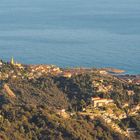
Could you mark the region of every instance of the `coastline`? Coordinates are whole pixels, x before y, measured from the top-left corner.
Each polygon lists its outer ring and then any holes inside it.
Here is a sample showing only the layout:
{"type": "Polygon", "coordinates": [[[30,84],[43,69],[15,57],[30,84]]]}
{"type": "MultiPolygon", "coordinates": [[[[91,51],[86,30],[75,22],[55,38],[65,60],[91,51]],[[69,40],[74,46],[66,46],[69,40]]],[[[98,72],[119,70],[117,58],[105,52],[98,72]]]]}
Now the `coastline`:
{"type": "MultiPolygon", "coordinates": [[[[20,69],[28,71],[27,74],[29,79],[33,79],[33,78],[42,76],[43,75],[64,76],[62,77],[65,77],[70,78],[75,75],[78,75],[86,73],[93,73],[91,72],[97,73],[101,75],[110,75],[115,77],[119,79],[124,82],[131,83],[138,85],[140,85],[140,74],[129,74],[125,72],[125,70],[110,67],[98,68],[92,67],[94,68],[78,67],[67,67],[65,68],[50,64],[23,64],[15,62],[13,58],[12,58],[10,62],[5,62],[2,60],[0,60],[0,67],[2,68],[3,63],[14,66],[20,69]]],[[[16,77],[16,76],[17,75],[13,76],[16,77]]]]}

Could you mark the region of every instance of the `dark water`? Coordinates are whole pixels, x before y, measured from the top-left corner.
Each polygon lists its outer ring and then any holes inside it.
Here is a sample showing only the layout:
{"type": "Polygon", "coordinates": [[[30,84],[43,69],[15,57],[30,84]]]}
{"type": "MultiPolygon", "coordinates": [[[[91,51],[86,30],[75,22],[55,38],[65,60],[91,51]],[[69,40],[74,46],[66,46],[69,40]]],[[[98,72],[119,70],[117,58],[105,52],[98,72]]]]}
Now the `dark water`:
{"type": "Polygon", "coordinates": [[[65,67],[68,66],[102,67],[114,67],[126,70],[129,73],[134,73],[132,74],[140,73],[140,0],[22,0],[0,0],[0,59],[9,60],[11,56],[14,56],[17,61],[24,63],[39,63],[54,64],[65,67]]]}

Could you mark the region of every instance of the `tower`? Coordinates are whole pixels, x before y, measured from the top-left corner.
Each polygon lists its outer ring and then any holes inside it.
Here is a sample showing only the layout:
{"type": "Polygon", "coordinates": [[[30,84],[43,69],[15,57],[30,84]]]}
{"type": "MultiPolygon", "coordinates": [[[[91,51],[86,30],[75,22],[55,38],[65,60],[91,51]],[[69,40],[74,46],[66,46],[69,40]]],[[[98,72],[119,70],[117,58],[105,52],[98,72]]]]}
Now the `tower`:
{"type": "Polygon", "coordinates": [[[11,64],[14,65],[14,58],[12,56],[11,60],[11,64]]]}

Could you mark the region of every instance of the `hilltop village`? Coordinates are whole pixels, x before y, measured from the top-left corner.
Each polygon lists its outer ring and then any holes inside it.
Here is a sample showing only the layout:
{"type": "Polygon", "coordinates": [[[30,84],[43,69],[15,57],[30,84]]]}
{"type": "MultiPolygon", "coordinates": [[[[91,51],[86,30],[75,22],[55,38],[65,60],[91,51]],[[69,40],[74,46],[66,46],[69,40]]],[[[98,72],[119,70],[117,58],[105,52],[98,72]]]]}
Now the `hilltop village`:
{"type": "Polygon", "coordinates": [[[136,140],[140,139],[140,75],[128,75],[120,74],[125,71],[109,68],[103,68],[99,69],[93,68],[61,68],[54,65],[27,65],[18,63],[12,58],[10,62],[0,61],[0,131],[1,129],[0,139],[5,140],[44,140],[48,139],[69,140],[112,140],[136,140]]]}

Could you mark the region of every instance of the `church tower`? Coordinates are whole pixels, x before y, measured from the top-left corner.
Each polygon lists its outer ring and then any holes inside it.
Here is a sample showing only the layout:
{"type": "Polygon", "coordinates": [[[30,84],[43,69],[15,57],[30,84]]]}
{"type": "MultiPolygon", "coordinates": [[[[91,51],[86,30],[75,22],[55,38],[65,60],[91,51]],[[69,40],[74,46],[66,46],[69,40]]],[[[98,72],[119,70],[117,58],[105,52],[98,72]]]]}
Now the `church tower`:
{"type": "Polygon", "coordinates": [[[11,60],[11,64],[14,65],[14,58],[12,56],[11,60]]]}

